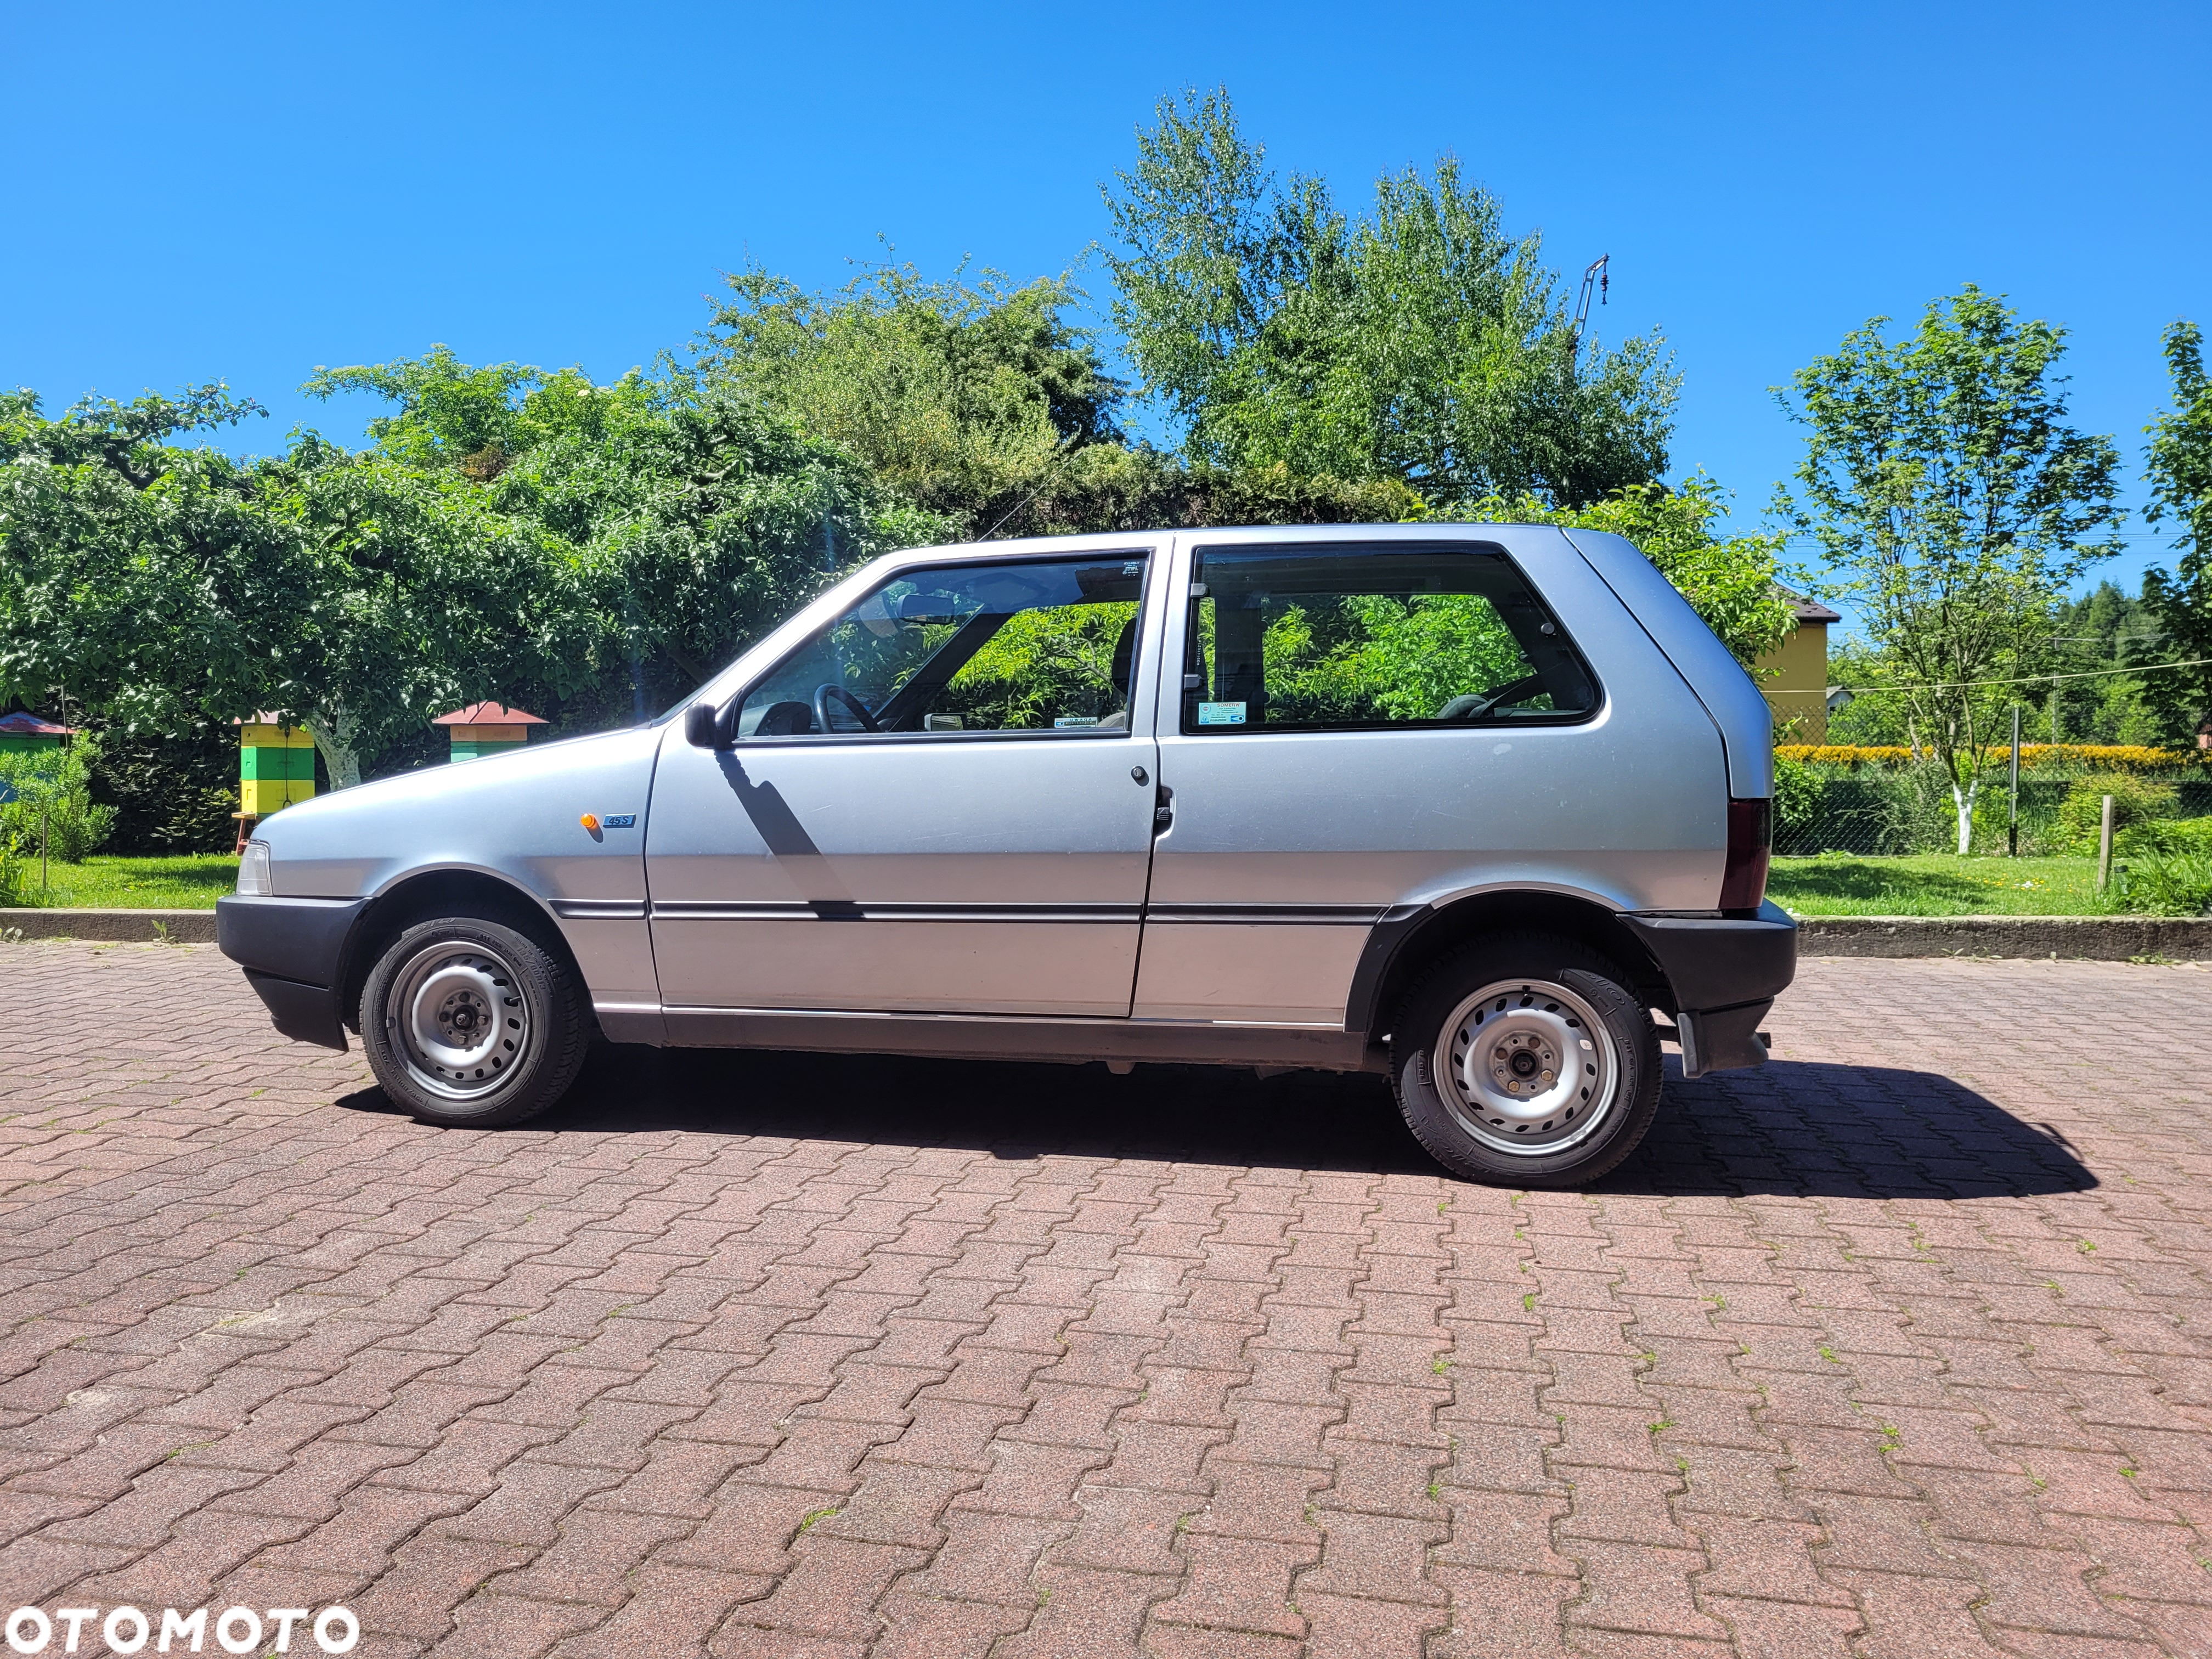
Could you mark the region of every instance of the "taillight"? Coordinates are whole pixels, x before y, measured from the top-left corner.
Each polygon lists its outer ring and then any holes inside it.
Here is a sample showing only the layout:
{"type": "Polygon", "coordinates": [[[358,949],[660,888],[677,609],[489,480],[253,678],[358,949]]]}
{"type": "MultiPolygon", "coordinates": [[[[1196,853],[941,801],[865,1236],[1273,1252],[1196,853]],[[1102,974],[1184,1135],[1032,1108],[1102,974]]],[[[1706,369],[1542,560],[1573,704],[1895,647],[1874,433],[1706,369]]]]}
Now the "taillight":
{"type": "Polygon", "coordinates": [[[1719,905],[1721,910],[1756,910],[1762,902],[1768,876],[1771,854],[1771,800],[1762,799],[1731,799],[1728,805],[1728,834],[1726,860],[1719,905]]]}

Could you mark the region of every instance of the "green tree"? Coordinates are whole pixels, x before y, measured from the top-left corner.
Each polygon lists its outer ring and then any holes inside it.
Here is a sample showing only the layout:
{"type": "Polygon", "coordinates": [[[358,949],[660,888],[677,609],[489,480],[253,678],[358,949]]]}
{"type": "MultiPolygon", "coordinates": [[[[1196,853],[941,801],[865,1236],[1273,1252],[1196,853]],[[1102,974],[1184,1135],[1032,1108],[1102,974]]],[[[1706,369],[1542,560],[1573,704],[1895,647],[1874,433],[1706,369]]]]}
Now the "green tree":
{"type": "MultiPolygon", "coordinates": [[[[2061,604],[2056,613],[2051,663],[2055,671],[2083,676],[2069,680],[2054,680],[2048,688],[2020,687],[2024,731],[2047,734],[2056,693],[2063,741],[2096,744],[2156,744],[2165,740],[2157,715],[2148,698],[2144,665],[2166,659],[2160,620],[2144,598],[2132,598],[2107,579],[2078,599],[2061,604]]],[[[2144,581],[2147,595],[2156,572],[2144,581]]]]}
{"type": "Polygon", "coordinates": [[[257,412],[217,387],[125,405],[89,401],[49,422],[27,393],[0,405],[0,694],[43,702],[58,687],[131,746],[263,708],[289,712],[313,730],[331,783],[343,787],[416,744],[432,715],[483,697],[550,708],[569,725],[605,726],[675,699],[858,559],[943,533],[944,521],[896,502],[842,450],[810,440],[729,389],[635,374],[599,387],[576,371],[465,365],[442,349],[421,359],[320,372],[310,391],[371,389],[394,399],[368,451],[352,454],[307,433],[276,457],[245,462],[183,441],[257,412]]]}
{"type": "Polygon", "coordinates": [[[2116,551],[2112,542],[2091,539],[2117,523],[2114,444],[2069,425],[2060,362],[2065,331],[2042,321],[2023,322],[1997,297],[1969,285],[1957,295],[1930,303],[1911,337],[1893,343],[1878,316],[1794,376],[1796,403],[1778,390],[1784,410],[1808,429],[1808,453],[1796,472],[1800,493],[1779,495],[1778,510],[1820,540],[1836,590],[1852,599],[1891,671],[1915,745],[1935,757],[1948,775],[1957,816],[1959,853],[1970,851],[1973,799],[2020,679],[2045,665],[2052,647],[2055,604],[2067,585],[2089,564],[2116,551]]]}
{"type": "Polygon", "coordinates": [[[2191,744],[2204,721],[2212,719],[2212,384],[2203,368],[2200,329],[2194,323],[2175,322],[2165,331],[2163,344],[2174,388],[2174,407],[2149,426],[2148,478],[2153,496],[2146,515],[2154,522],[2175,521],[2179,556],[2172,572],[2154,568],[2146,579],[2144,601],[2163,631],[2158,659],[2197,665],[2145,676],[2146,693],[2168,741],[2191,744]]]}
{"type": "Polygon", "coordinates": [[[1119,295],[1113,309],[1146,386],[1182,425],[1193,460],[1233,471],[1281,465],[1304,475],[1399,479],[1434,501],[1489,494],[1577,507],[1662,473],[1677,382],[1656,339],[1632,339],[1610,352],[1577,340],[1565,293],[1541,260],[1539,238],[1507,236],[1498,202],[1444,157],[1428,179],[1411,171],[1378,180],[1372,214],[1357,221],[1336,208],[1324,183],[1303,175],[1279,183],[1240,130],[1226,92],[1162,100],[1156,126],[1138,132],[1138,162],[1103,192],[1125,252],[1107,256],[1119,295]]]}
{"type": "Polygon", "coordinates": [[[295,597],[305,549],[255,509],[250,470],[210,447],[184,450],[169,441],[233,424],[262,411],[215,385],[171,399],[150,395],[128,405],[90,398],[49,421],[28,391],[0,399],[0,696],[40,702],[63,695],[128,730],[164,732],[204,708],[228,717],[266,705],[271,647],[266,627],[295,597]]]}
{"type": "Polygon", "coordinates": [[[1784,536],[1772,533],[1722,535],[1718,525],[1726,511],[1726,493],[1717,482],[1699,472],[1674,489],[1655,484],[1626,486],[1581,507],[1562,508],[1528,495],[1516,500],[1495,495],[1464,504],[1448,516],[1480,522],[1544,523],[1611,532],[1632,542],[1686,598],[1698,615],[1747,669],[1782,643],[1795,626],[1794,614],[1775,585],[1784,536]]]}
{"type": "Polygon", "coordinates": [[[417,467],[453,466],[486,482],[538,440],[573,424],[574,399],[596,390],[576,369],[556,374],[512,362],[478,368],[462,363],[448,346],[435,343],[422,358],[330,369],[320,367],[301,389],[319,398],[349,392],[366,392],[399,405],[398,414],[372,418],[366,428],[372,442],[390,459],[417,467]]]}
{"type": "Polygon", "coordinates": [[[502,619],[501,696],[577,708],[594,724],[678,698],[854,563],[890,548],[949,538],[950,522],[897,499],[844,448],[811,438],[726,380],[672,372],[595,385],[574,368],[554,372],[514,365],[480,370],[436,350],[422,359],[330,372],[310,389],[368,387],[393,398],[398,412],[373,425],[379,461],[407,471],[448,533],[504,539],[535,550],[538,590],[502,619]],[[501,461],[495,469],[477,460],[494,443],[501,461]]]}
{"type": "Polygon", "coordinates": [[[981,534],[1076,451],[1118,441],[1114,416],[1122,389],[1105,372],[1095,342],[1069,319],[1077,295],[1066,276],[1016,285],[995,273],[927,283],[910,265],[870,265],[836,295],[811,294],[755,264],[729,276],[696,354],[705,380],[748,395],[811,438],[838,446],[860,459],[878,483],[915,506],[956,522],[956,533],[981,534]]]}
{"type": "Polygon", "coordinates": [[[0,436],[9,465],[0,503],[0,689],[30,698],[60,686],[125,734],[169,732],[270,708],[295,714],[313,729],[333,784],[357,782],[362,758],[441,705],[487,695],[526,638],[507,623],[539,590],[532,548],[496,524],[453,510],[466,482],[428,477],[398,463],[356,458],[306,434],[281,458],[240,462],[209,445],[186,450],[167,441],[242,420],[258,409],[210,386],[172,401],[151,395],[129,405],[90,399],[48,422],[27,394],[10,405],[0,436]]]}

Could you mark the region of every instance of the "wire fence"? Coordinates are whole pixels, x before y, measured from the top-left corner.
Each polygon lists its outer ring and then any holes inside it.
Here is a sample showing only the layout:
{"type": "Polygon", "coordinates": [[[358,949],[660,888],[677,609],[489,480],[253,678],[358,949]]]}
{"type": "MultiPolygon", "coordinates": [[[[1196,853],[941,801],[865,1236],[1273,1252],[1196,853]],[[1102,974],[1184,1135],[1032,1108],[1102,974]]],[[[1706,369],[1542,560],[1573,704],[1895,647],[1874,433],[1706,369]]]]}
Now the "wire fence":
{"type": "MultiPolygon", "coordinates": [[[[2104,795],[2114,796],[2116,829],[2157,820],[2212,818],[2212,767],[2185,753],[2119,746],[2035,745],[2024,748],[2015,801],[2008,750],[1997,750],[1981,775],[1972,807],[1970,851],[1998,854],[2010,850],[2016,826],[2018,852],[2027,856],[2088,855],[2096,852],[2104,795]]],[[[1784,858],[1836,852],[1877,857],[1959,851],[1959,812],[1950,774],[1934,760],[1904,749],[1784,748],[1778,750],[1774,853],[1784,858]]]]}

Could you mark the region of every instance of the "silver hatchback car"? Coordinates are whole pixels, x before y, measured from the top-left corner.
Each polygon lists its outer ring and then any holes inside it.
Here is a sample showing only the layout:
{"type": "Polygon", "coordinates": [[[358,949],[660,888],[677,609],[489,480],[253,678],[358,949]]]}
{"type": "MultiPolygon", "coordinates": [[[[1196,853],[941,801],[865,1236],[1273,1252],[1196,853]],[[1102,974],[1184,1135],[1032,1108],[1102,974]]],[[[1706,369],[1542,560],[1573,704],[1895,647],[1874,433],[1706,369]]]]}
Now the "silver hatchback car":
{"type": "Polygon", "coordinates": [[[1765,897],[1771,787],[1770,711],[1753,682],[1651,564],[1620,537],[1539,526],[1273,527],[1061,538],[902,551],[854,571],[656,723],[398,776],[294,805],[260,825],[218,933],[287,1036],[343,1049],[355,1030],[386,1094],[428,1122],[491,1127],[541,1112],[571,1086],[590,1041],[1133,1064],[1149,1061],[1388,1072],[1413,1133],[1447,1167],[1474,1179],[1549,1187],[1590,1181],[1629,1154],[1656,1113],[1662,1036],[1679,1043],[1686,1076],[1765,1060],[1759,1024],[1796,968],[1795,925],[1765,897]]]}

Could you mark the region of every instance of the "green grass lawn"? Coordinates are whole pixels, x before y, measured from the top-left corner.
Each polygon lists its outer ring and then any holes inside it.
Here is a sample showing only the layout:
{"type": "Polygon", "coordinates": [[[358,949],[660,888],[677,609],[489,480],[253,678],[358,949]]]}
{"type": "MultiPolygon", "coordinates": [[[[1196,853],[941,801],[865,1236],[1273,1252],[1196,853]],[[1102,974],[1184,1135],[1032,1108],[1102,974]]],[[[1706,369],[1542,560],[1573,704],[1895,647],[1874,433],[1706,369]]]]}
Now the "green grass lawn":
{"type": "Polygon", "coordinates": [[[118,857],[96,854],[78,866],[54,861],[46,866],[47,889],[40,891],[39,863],[34,856],[24,865],[23,902],[34,906],[76,908],[211,909],[218,898],[235,890],[239,860],[228,854],[160,857],[118,857]]]}
{"type": "Polygon", "coordinates": [[[1942,854],[1875,858],[1830,854],[1808,858],[1778,858],[1773,861],[1767,891],[1772,900],[1798,915],[2096,915],[2105,911],[2095,891],[2094,858],[1960,857],[1942,854]]]}

